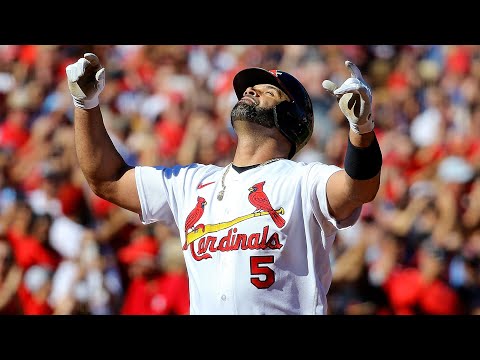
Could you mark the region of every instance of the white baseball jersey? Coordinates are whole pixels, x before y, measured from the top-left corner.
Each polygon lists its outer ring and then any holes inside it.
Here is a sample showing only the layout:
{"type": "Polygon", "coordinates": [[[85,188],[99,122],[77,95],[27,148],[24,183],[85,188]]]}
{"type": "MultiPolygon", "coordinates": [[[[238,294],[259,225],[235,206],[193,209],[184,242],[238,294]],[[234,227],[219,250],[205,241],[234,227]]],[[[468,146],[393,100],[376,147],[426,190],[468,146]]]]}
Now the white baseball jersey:
{"type": "Polygon", "coordinates": [[[179,227],[190,286],[190,311],[192,315],[209,314],[327,314],[326,295],[330,286],[332,277],[329,255],[337,230],[351,226],[359,219],[360,207],[350,218],[338,223],[328,212],[326,196],[326,184],[329,177],[341,168],[316,162],[310,164],[283,159],[264,166],[260,166],[238,173],[232,168],[212,165],[192,164],[187,166],[161,167],[137,166],[135,170],[136,182],[142,210],[141,221],[145,224],[160,221],[179,227]],[[224,197],[221,201],[216,198],[222,188],[222,177],[227,169],[224,197]]]}

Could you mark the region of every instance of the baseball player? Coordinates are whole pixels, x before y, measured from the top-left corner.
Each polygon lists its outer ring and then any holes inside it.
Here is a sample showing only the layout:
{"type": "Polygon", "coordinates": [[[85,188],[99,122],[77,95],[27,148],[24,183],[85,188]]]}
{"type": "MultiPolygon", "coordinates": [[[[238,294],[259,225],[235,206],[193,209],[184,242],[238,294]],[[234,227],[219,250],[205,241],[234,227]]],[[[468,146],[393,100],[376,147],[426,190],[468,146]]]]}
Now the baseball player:
{"type": "Polygon", "coordinates": [[[311,138],[314,122],[311,100],[306,90],[295,77],[285,71],[248,68],[241,71],[233,78],[233,88],[238,100],[231,113],[231,123],[239,139],[232,163],[225,167],[195,163],[184,166],[128,166],[113,145],[104,126],[98,98],[105,85],[105,70],[95,53],[87,53],[76,62],[66,67],[67,78],[74,105],[75,145],[80,166],[92,190],[102,198],[137,213],[144,224],[161,221],[178,227],[189,278],[190,314],[327,314],[327,295],[332,279],[329,253],[338,230],[351,226],[357,221],[363,204],[373,200],[378,190],[382,156],[374,131],[371,109],[372,95],[359,70],[352,62],[346,61],[352,76],[339,86],[328,80],[323,81],[323,87],[337,99],[340,108],[350,124],[344,168],[318,162],[308,163],[296,162],[291,159],[311,138]]]}

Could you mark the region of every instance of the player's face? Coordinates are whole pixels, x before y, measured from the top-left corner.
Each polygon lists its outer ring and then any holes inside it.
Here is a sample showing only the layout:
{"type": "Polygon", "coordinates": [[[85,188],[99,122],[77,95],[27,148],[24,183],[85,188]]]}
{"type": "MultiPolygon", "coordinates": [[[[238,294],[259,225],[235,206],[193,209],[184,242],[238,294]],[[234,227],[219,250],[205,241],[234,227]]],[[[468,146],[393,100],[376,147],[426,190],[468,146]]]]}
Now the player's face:
{"type": "Polygon", "coordinates": [[[275,86],[267,84],[260,84],[253,87],[248,87],[245,91],[242,97],[233,108],[231,114],[231,120],[232,126],[235,121],[247,121],[255,123],[268,128],[272,128],[275,127],[274,114],[274,107],[284,100],[288,100],[288,98],[284,92],[275,86]]]}

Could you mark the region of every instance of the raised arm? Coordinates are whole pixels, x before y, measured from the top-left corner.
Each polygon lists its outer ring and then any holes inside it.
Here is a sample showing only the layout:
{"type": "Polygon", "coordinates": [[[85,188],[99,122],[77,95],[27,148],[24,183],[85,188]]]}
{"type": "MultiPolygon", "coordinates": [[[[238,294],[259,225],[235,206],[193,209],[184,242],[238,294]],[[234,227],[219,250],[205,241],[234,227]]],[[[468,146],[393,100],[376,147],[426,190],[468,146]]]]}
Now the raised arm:
{"type": "Polygon", "coordinates": [[[96,55],[92,53],[87,53],[75,63],[68,65],[66,69],[69,89],[75,106],[74,112],[75,147],[80,167],[90,187],[95,194],[119,206],[137,213],[141,215],[141,208],[135,182],[134,169],[126,163],[114,146],[106,130],[99,105],[99,96],[105,85],[105,71],[96,55]]]}
{"type": "Polygon", "coordinates": [[[372,99],[371,90],[364,80],[359,69],[351,61],[346,61],[345,65],[349,68],[351,75],[339,88],[331,80],[325,80],[322,85],[327,91],[336,96],[340,109],[349,121],[350,127],[347,149],[344,162],[344,170],[334,173],[330,178],[327,184],[327,197],[331,214],[338,220],[346,219],[357,208],[363,204],[372,201],[375,197],[378,191],[380,183],[380,172],[382,164],[382,154],[374,132],[374,123],[371,117],[371,107],[372,99]]]}

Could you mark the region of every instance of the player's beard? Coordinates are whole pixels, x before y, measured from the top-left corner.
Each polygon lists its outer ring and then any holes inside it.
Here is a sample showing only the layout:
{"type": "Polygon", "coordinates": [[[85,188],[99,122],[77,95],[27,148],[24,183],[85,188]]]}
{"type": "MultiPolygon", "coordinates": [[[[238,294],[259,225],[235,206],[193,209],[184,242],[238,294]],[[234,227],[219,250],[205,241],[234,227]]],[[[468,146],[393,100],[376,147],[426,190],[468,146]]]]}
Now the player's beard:
{"type": "Polygon", "coordinates": [[[258,124],[267,128],[271,128],[275,127],[275,117],[274,108],[263,108],[240,101],[233,108],[231,112],[231,124],[233,125],[235,121],[246,121],[258,124]]]}

